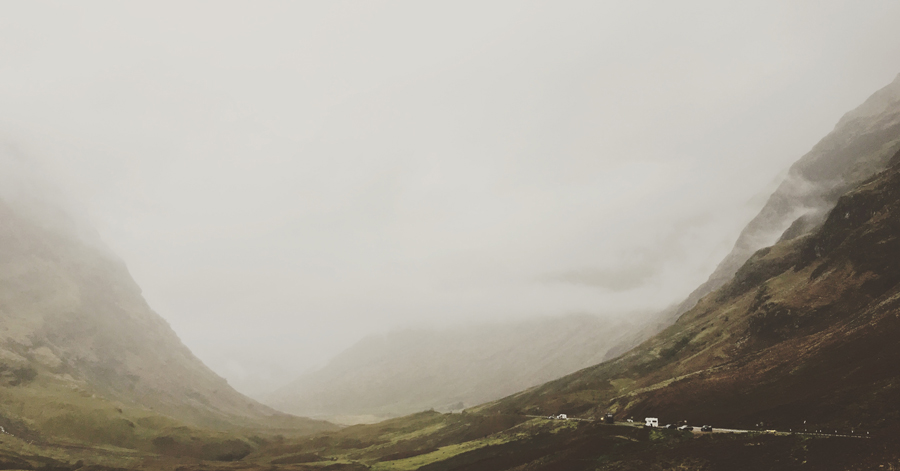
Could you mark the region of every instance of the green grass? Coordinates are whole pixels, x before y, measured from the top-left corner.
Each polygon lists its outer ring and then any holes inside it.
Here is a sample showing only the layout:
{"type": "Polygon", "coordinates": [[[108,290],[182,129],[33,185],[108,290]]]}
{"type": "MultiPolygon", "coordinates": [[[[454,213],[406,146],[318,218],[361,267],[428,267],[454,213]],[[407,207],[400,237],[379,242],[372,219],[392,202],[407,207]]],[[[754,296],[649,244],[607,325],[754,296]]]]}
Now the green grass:
{"type": "Polygon", "coordinates": [[[489,446],[500,445],[514,441],[527,439],[540,432],[558,433],[564,430],[577,429],[580,425],[578,421],[550,421],[543,419],[532,419],[505,430],[477,439],[455,444],[444,446],[433,452],[398,460],[374,463],[371,469],[379,471],[395,470],[399,471],[414,470],[429,464],[449,459],[460,454],[480,449],[489,446]]]}
{"type": "Polygon", "coordinates": [[[512,439],[508,437],[490,437],[483,439],[470,441],[458,444],[442,447],[436,451],[429,453],[405,459],[376,463],[371,468],[376,471],[399,470],[415,470],[422,466],[432,463],[445,460],[454,456],[491,445],[495,445],[505,443],[512,439]]]}

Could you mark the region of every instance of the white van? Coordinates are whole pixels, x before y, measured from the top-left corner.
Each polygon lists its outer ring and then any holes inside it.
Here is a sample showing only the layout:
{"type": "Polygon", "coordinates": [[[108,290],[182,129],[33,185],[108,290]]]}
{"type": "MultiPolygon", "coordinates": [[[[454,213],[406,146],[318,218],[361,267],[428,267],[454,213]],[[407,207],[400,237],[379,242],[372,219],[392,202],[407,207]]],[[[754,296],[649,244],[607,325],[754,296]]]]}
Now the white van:
{"type": "Polygon", "coordinates": [[[658,418],[654,418],[648,417],[649,418],[645,418],[645,422],[644,426],[647,427],[658,427],[659,425],[659,420],[658,418]]]}

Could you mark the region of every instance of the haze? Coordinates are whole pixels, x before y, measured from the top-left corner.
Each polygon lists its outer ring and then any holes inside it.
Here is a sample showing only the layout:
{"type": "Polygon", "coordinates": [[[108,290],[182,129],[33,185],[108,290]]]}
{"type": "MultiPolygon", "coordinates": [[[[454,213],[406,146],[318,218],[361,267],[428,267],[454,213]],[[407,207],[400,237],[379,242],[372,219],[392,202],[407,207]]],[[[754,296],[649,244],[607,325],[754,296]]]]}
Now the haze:
{"type": "Polygon", "coordinates": [[[125,260],[149,302],[201,359],[243,392],[259,397],[323,362],[367,334],[412,326],[437,326],[585,312],[609,317],[656,310],[678,301],[707,278],[790,165],[831,129],[843,113],[892,80],[900,68],[897,2],[754,2],[740,6],[713,2],[143,2],[20,2],[0,4],[0,133],[4,186],[39,179],[69,210],[85,217],[112,251],[125,260]]]}

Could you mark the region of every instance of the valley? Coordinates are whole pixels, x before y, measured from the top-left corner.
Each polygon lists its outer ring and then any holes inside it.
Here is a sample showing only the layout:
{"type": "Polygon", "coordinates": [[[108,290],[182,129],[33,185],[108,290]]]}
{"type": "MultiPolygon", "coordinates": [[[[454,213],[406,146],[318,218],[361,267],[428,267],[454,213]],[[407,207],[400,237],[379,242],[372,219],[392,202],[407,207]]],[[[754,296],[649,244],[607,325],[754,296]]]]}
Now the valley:
{"type": "Polygon", "coordinates": [[[877,434],[864,438],[750,431],[739,433],[721,431],[710,433],[646,428],[639,424],[605,424],[599,421],[566,421],[503,415],[449,414],[425,412],[372,425],[356,426],[303,439],[287,440],[275,436],[261,441],[259,448],[239,461],[207,461],[173,458],[112,448],[91,448],[60,445],[24,446],[4,451],[0,463],[18,463],[24,469],[38,469],[43,464],[62,471],[81,468],[74,460],[79,457],[94,464],[84,468],[93,470],[132,469],[236,470],[245,469],[320,470],[403,470],[426,469],[455,470],[534,469],[543,470],[566,469],[578,470],[665,469],[808,469],[813,470],[870,469],[898,458],[894,434],[877,434]]]}
{"type": "MultiPolygon", "coordinates": [[[[99,381],[97,363],[64,362],[65,335],[6,337],[0,462],[8,469],[77,469],[149,469],[236,469],[429,470],[570,469],[757,469],[764,464],[769,469],[867,469],[900,459],[896,438],[900,430],[898,371],[900,360],[900,272],[894,262],[900,255],[900,150],[884,159],[884,167],[840,196],[821,223],[802,233],[792,225],[774,245],[756,251],[724,284],[701,299],[665,329],[620,356],[523,391],[454,413],[422,412],[369,425],[342,427],[296,418],[247,402],[238,409],[217,407],[218,420],[156,412],[161,402],[142,402],[136,389],[99,381]],[[642,417],[661,417],[661,422],[712,424],[714,431],[643,428],[642,417]],[[608,412],[618,424],[603,423],[608,412]],[[546,418],[563,413],[571,420],[546,418]]],[[[57,235],[30,224],[6,209],[3,238],[8,268],[25,253],[46,254],[57,235]],[[48,242],[23,246],[25,230],[30,240],[48,242]]],[[[60,277],[37,280],[69,280],[69,286],[46,281],[31,285],[59,295],[42,295],[41,299],[60,299],[62,286],[78,289],[82,274],[63,262],[60,277]]],[[[150,312],[137,310],[115,322],[155,322],[150,312]]],[[[4,307],[27,304],[8,281],[4,307]]],[[[71,246],[83,261],[98,255],[77,243],[71,246]]],[[[30,264],[3,271],[25,281],[30,264]]],[[[34,315],[12,325],[6,316],[6,328],[36,325],[34,315]]],[[[899,108],[874,122],[900,122],[899,108]]],[[[174,395],[164,410],[189,407],[174,395]]],[[[92,276],[103,276],[105,263],[98,258],[92,276]]],[[[213,406],[214,402],[194,395],[189,398],[213,406]]],[[[98,347],[117,348],[113,342],[98,347]]]]}
{"type": "Polygon", "coordinates": [[[900,9],[889,2],[738,5],[575,2],[427,3],[423,2],[71,3],[8,2],[0,6],[0,460],[0,471],[900,471],[900,74],[894,21],[900,9]]]}

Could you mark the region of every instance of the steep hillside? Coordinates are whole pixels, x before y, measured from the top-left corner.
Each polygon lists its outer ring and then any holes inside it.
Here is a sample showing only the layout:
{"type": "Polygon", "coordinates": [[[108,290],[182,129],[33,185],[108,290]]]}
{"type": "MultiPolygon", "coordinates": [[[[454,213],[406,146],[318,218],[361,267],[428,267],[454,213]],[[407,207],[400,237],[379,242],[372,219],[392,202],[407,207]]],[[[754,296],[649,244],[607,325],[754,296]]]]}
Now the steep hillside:
{"type": "Polygon", "coordinates": [[[707,295],[730,281],[737,271],[757,250],[772,245],[781,237],[796,237],[808,233],[820,224],[841,195],[885,168],[890,157],[900,149],[900,73],[894,81],[876,92],[857,108],[845,114],[828,134],[790,168],[785,179],[770,197],[758,215],[744,228],[730,253],[724,258],[706,281],[689,294],[685,300],[658,313],[649,320],[643,329],[636,331],[608,353],[606,360],[619,356],[670,325],[707,295]]]}
{"type": "Polygon", "coordinates": [[[456,410],[499,398],[600,362],[606,354],[633,326],[624,322],[613,322],[587,315],[571,315],[545,319],[471,326],[442,331],[413,330],[368,337],[338,356],[320,370],[305,376],[274,394],[269,402],[273,407],[299,415],[349,421],[392,417],[430,409],[456,410]]]}
{"type": "MultiPolygon", "coordinates": [[[[181,342],[166,322],[149,308],[123,263],[104,250],[58,228],[50,228],[0,202],[0,398],[0,425],[21,436],[59,437],[130,446],[159,437],[165,428],[187,425],[209,429],[234,429],[240,427],[280,427],[309,432],[330,428],[327,424],[286,416],[241,395],[199,361],[181,342]]],[[[155,443],[165,449],[166,439],[155,443]]]]}
{"type": "Polygon", "coordinates": [[[621,357],[486,406],[482,410],[543,414],[555,411],[591,415],[610,410],[620,417],[660,416],[665,421],[682,420],[749,427],[761,422],[784,430],[821,427],[848,429],[896,427],[900,420],[900,368],[900,267],[900,156],[900,152],[891,159],[889,168],[840,197],[825,221],[809,235],[784,238],[771,247],[759,250],[738,270],[733,279],[703,299],[672,326],[621,357]]]}
{"type": "Polygon", "coordinates": [[[833,130],[791,167],[786,178],[767,202],[763,209],[743,230],[730,254],[722,261],[706,283],[697,288],[669,317],[673,320],[691,308],[704,296],[728,282],[753,253],[772,244],[790,228],[789,235],[797,236],[808,232],[821,223],[825,216],[836,204],[838,197],[886,167],[889,158],[900,148],[900,73],[894,81],[871,96],[862,104],[842,117],[833,130]]]}

